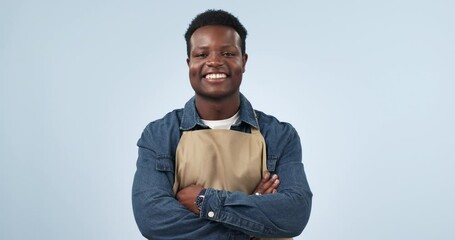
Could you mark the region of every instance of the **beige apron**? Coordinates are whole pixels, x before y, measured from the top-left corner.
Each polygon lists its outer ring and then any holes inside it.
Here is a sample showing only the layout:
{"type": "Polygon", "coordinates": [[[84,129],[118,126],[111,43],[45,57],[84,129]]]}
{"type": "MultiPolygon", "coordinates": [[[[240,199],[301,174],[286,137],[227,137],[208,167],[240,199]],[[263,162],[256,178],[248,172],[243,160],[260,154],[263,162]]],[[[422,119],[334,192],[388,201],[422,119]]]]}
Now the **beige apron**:
{"type": "Polygon", "coordinates": [[[183,132],[176,151],[175,174],[175,182],[173,188],[174,193],[192,184],[196,184],[205,188],[211,188],[232,191],[240,191],[246,194],[252,194],[262,177],[263,172],[267,170],[266,159],[266,145],[263,137],[258,129],[251,128],[251,134],[232,130],[214,129],[209,129],[183,132]]]}

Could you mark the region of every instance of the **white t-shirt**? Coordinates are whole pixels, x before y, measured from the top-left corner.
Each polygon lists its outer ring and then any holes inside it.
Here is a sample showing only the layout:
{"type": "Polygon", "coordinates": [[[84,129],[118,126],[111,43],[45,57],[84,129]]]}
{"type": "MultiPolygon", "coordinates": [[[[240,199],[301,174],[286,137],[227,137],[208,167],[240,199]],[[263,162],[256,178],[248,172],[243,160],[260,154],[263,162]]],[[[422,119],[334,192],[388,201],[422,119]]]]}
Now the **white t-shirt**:
{"type": "Polygon", "coordinates": [[[207,120],[201,119],[203,123],[212,129],[225,129],[229,130],[233,124],[234,125],[237,124],[239,120],[239,112],[238,112],[231,117],[227,119],[219,120],[207,120]]]}

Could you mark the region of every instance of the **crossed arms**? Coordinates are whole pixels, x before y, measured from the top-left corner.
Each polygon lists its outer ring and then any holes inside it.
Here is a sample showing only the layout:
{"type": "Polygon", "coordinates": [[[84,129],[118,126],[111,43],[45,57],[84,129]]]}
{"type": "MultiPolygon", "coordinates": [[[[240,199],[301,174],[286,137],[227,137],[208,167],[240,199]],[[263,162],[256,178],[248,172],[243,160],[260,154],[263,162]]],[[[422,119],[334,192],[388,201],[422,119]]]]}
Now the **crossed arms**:
{"type": "Polygon", "coordinates": [[[201,188],[198,186],[182,189],[175,197],[172,189],[174,181],[174,160],[170,155],[159,153],[156,146],[152,140],[151,132],[146,129],[138,143],[139,149],[139,154],[133,188],[133,209],[138,227],[145,238],[162,239],[218,239],[222,236],[292,237],[299,235],[305,227],[310,215],[312,193],[308,185],[301,160],[301,149],[300,142],[296,133],[287,140],[283,152],[270,161],[275,161],[274,169],[268,169],[279,176],[279,188],[259,184],[257,191],[273,192],[275,188],[276,194],[250,195],[239,192],[233,192],[208,188],[205,194],[204,203],[200,213],[195,208],[194,201],[201,188]]]}

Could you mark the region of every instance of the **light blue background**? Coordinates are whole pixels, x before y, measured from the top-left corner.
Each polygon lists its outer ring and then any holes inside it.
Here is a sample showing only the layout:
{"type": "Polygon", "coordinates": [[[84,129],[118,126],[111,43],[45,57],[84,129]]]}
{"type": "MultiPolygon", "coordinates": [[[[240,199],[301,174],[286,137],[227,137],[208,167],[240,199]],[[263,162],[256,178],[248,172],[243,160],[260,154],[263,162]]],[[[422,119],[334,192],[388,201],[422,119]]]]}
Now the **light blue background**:
{"type": "Polygon", "coordinates": [[[247,47],[249,58],[242,90],[255,107],[294,125],[302,138],[306,171],[314,194],[314,206],[309,224],[299,239],[313,240],[328,239],[358,240],[411,239],[454,239],[455,207],[454,151],[455,117],[455,2],[447,0],[363,1],[238,1],[50,1],[0,1],[0,96],[1,130],[0,149],[1,165],[0,240],[37,239],[111,239],[142,239],[133,219],[130,195],[137,154],[136,142],[147,123],[184,104],[193,93],[188,81],[183,34],[192,17],[207,8],[222,8],[236,14],[248,30],[247,47]]]}

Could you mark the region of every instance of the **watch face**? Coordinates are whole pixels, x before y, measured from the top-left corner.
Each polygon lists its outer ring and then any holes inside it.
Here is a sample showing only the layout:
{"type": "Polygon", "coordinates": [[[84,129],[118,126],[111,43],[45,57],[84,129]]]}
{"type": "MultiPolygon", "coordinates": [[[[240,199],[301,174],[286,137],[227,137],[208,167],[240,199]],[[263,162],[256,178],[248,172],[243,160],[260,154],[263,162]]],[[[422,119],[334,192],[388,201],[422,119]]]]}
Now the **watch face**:
{"type": "Polygon", "coordinates": [[[195,202],[198,209],[201,210],[203,201],[204,200],[204,196],[203,195],[199,195],[196,200],[196,202],[195,202]]]}

